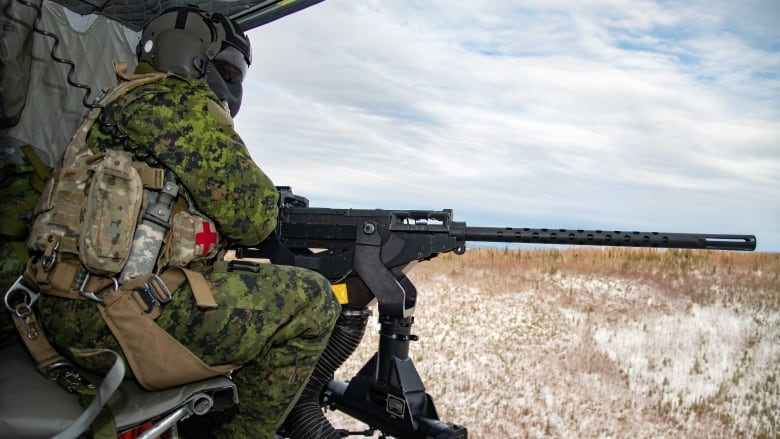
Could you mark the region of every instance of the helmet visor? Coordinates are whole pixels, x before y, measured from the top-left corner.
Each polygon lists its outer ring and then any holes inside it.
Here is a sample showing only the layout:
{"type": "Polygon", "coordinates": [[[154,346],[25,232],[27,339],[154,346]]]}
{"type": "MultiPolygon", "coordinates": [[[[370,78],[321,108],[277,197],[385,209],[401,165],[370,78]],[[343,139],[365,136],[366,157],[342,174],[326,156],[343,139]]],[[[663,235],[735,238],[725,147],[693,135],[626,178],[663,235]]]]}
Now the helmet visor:
{"type": "Polygon", "coordinates": [[[226,82],[231,83],[241,83],[245,77],[248,70],[248,66],[243,55],[239,50],[232,46],[227,46],[215,56],[213,62],[217,70],[226,82]]]}

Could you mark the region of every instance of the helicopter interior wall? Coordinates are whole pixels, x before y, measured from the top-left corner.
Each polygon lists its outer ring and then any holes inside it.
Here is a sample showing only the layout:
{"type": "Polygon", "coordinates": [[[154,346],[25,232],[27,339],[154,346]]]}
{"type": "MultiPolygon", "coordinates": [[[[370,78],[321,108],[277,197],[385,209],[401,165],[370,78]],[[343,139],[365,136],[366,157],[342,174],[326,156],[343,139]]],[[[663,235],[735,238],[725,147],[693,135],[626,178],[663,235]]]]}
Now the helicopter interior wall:
{"type": "MultiPolygon", "coordinates": [[[[35,10],[16,1],[10,0],[4,10],[2,31],[26,36],[28,38],[6,39],[7,44],[30,44],[23,50],[4,49],[0,55],[31,53],[28,82],[21,81],[19,77],[3,71],[9,64],[26,62],[21,57],[0,60],[0,98],[6,101],[8,94],[20,87],[26,87],[26,93],[15,93],[23,99],[23,108],[19,122],[12,126],[0,129],[0,164],[21,162],[20,145],[27,144],[34,146],[43,162],[50,166],[54,164],[88,110],[82,102],[86,90],[68,85],[69,65],[54,61],[50,55],[55,42],[52,38],[31,31],[37,14],[35,10]]],[[[54,56],[72,61],[75,66],[71,76],[72,80],[90,87],[88,102],[92,102],[99,92],[116,84],[113,61],[126,61],[132,70],[135,65],[135,48],[141,34],[105,17],[96,14],[80,15],[50,0],[43,0],[38,28],[55,35],[59,42],[56,47],[54,56]]]]}

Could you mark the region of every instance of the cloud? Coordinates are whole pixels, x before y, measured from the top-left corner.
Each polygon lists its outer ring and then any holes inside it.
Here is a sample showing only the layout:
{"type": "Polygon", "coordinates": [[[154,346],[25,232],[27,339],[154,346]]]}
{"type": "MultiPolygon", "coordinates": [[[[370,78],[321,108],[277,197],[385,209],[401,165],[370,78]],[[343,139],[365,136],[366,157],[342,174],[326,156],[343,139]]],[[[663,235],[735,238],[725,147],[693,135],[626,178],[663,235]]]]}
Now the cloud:
{"type": "Polygon", "coordinates": [[[255,158],[278,184],[287,184],[319,204],[343,203],[332,207],[453,208],[484,221],[501,220],[524,226],[531,220],[569,227],[585,222],[608,228],[619,221],[638,227],[658,224],[709,232],[763,233],[769,250],[780,251],[780,189],[780,33],[765,15],[778,9],[772,2],[755,1],[739,9],[730,2],[673,2],[604,0],[583,4],[574,1],[396,2],[330,0],[251,32],[255,61],[245,86],[245,101],[236,124],[255,158]]]}

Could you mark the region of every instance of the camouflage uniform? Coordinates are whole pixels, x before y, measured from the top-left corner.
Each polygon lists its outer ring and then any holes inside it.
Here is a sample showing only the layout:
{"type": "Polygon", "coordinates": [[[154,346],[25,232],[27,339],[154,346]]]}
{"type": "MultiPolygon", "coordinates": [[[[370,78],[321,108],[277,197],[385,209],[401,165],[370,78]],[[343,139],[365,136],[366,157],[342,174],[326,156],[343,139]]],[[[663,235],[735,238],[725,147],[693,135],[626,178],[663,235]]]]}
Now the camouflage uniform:
{"type": "MultiPolygon", "coordinates": [[[[33,210],[40,193],[31,186],[31,179],[30,172],[17,172],[19,167],[7,165],[0,170],[2,174],[0,178],[0,198],[4,199],[0,210],[0,259],[0,294],[4,294],[11,285],[23,272],[27,255],[24,246],[24,239],[29,231],[27,226],[32,222],[33,210]]],[[[0,345],[13,338],[16,331],[8,313],[3,309],[0,313],[0,345]]]]}
{"type": "MultiPolygon", "coordinates": [[[[195,306],[190,287],[185,285],[176,292],[172,301],[163,307],[158,324],[210,365],[236,363],[245,365],[233,375],[238,386],[240,402],[236,410],[225,417],[211,437],[272,437],[301,392],[319,356],[324,349],[340,310],[327,279],[314,272],[294,267],[260,264],[257,272],[227,272],[222,262],[192,268],[202,272],[211,285],[218,309],[204,310],[195,306]]],[[[150,152],[153,158],[175,173],[198,209],[215,221],[223,240],[247,245],[258,244],[275,227],[278,195],[271,181],[252,160],[245,146],[233,129],[232,120],[204,81],[173,76],[131,91],[104,109],[105,119],[91,129],[86,141],[92,150],[124,147],[140,147],[139,153],[150,152]]],[[[92,302],[45,297],[40,300],[39,316],[51,341],[64,353],[71,347],[103,347],[118,350],[118,345],[92,302]]]]}
{"type": "MultiPolygon", "coordinates": [[[[40,193],[31,187],[29,181],[29,176],[24,173],[17,174],[11,171],[14,167],[9,164],[9,172],[0,179],[0,196],[3,200],[3,204],[0,210],[4,227],[8,224],[5,220],[18,225],[29,225],[32,221],[33,209],[40,193]]],[[[26,226],[6,235],[0,233],[0,291],[5,292],[23,271],[25,263],[26,254],[18,254],[16,244],[23,246],[25,235],[28,231],[26,226]]],[[[12,224],[7,227],[15,228],[12,224]]]]}

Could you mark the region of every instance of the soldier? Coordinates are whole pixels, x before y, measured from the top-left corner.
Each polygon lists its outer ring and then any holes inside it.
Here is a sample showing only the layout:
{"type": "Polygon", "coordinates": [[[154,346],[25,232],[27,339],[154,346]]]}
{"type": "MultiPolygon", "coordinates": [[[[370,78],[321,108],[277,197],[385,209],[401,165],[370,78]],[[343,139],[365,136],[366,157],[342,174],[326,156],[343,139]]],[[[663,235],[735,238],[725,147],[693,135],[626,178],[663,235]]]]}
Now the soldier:
{"type": "MultiPolygon", "coordinates": [[[[249,40],[229,18],[186,6],[165,11],[146,26],[139,44],[137,74],[159,71],[173,74],[132,90],[107,105],[85,139],[90,150],[123,149],[132,151],[136,159],[173,172],[177,178],[180,200],[188,199],[189,209],[209,217],[217,231],[203,230],[207,238],[198,243],[205,254],[231,243],[253,245],[263,241],[276,225],[278,194],[270,180],[253,161],[231,122],[241,105],[241,83],[251,62],[249,40]]],[[[226,264],[217,256],[189,263],[187,267],[202,274],[211,287],[217,308],[201,309],[194,303],[192,286],[185,282],[162,309],[156,323],[209,365],[236,364],[243,366],[232,374],[239,390],[240,402],[234,411],[223,415],[210,437],[273,437],[300,394],[328,340],[341,309],[327,280],[317,273],[294,267],[258,264],[250,270],[226,269],[226,264]]],[[[93,302],[47,296],[39,301],[38,315],[51,342],[65,354],[72,348],[105,348],[120,351],[120,346],[93,302]]],[[[74,357],[81,366],[100,367],[74,357]]]]}

